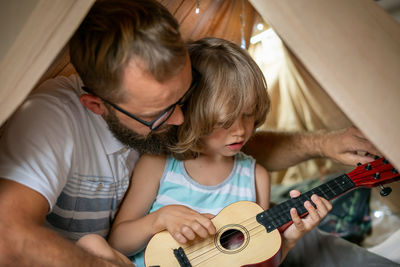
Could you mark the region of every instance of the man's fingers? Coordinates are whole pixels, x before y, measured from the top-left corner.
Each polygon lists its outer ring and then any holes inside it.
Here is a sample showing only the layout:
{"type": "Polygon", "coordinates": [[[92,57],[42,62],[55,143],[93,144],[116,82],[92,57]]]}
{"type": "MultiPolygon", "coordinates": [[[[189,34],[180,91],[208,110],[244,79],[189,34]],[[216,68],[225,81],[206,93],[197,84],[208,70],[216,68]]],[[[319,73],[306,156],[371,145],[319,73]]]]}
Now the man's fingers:
{"type": "Polygon", "coordinates": [[[350,142],[353,146],[357,146],[358,147],[357,151],[362,151],[366,152],[365,156],[359,155],[360,159],[361,160],[357,162],[365,163],[369,162],[368,160],[374,157],[371,155],[377,155],[381,156],[382,155],[378,150],[365,136],[358,128],[354,127],[350,127],[349,130],[350,134],[351,134],[356,137],[357,143],[353,142],[356,140],[351,140],[350,142]]]}
{"type": "Polygon", "coordinates": [[[363,164],[372,162],[374,159],[373,157],[369,156],[363,156],[356,153],[347,153],[345,157],[347,157],[347,162],[352,165],[356,165],[359,163],[363,164]]]}

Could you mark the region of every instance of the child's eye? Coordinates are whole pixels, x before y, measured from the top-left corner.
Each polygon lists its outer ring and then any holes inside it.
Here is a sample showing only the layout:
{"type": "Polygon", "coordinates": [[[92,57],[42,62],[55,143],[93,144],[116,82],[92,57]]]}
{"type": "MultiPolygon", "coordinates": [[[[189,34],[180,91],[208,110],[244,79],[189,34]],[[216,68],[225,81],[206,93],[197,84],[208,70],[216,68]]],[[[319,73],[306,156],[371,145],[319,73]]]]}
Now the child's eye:
{"type": "Polygon", "coordinates": [[[214,125],[214,129],[223,128],[225,123],[223,122],[218,122],[214,125]]]}

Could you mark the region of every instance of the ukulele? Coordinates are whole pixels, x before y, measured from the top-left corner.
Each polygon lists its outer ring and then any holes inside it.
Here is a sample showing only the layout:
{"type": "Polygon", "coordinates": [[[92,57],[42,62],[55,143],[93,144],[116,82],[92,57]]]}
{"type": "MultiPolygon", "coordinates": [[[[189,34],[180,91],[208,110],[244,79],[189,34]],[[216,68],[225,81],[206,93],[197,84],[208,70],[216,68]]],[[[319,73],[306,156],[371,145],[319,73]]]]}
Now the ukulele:
{"type": "Polygon", "coordinates": [[[386,196],[391,192],[391,188],[382,186],[384,184],[399,180],[400,176],[397,170],[385,158],[378,158],[373,162],[359,166],[352,171],[331,180],[295,198],[288,200],[265,211],[255,203],[247,201],[239,201],[224,208],[212,221],[217,230],[216,234],[205,239],[191,241],[185,244],[179,244],[166,230],[155,234],[149,242],[145,251],[145,263],[147,267],[167,267],[178,266],[183,267],[200,266],[205,267],[228,266],[265,267],[275,267],[279,265],[281,258],[281,250],[282,240],[280,235],[292,222],[289,210],[294,207],[302,218],[308,213],[304,206],[304,202],[308,200],[315,206],[310,197],[315,194],[329,200],[333,199],[351,190],[361,186],[366,187],[381,186],[381,196],[386,196]]]}

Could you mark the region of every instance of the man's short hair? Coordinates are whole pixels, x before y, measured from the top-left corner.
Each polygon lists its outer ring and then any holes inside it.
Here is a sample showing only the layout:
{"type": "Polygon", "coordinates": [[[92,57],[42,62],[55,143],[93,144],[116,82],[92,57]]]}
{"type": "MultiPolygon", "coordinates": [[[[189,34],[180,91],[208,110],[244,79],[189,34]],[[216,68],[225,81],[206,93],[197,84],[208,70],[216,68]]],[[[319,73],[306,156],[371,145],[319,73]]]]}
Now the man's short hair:
{"type": "Polygon", "coordinates": [[[71,61],[86,86],[97,95],[114,102],[121,101],[125,91],[121,89],[124,69],[130,60],[138,59],[156,80],[161,81],[168,79],[178,72],[185,65],[187,50],[179,31],[179,24],[167,9],[158,2],[150,0],[97,0],[84,20],[71,39],[69,45],[71,61]]]}

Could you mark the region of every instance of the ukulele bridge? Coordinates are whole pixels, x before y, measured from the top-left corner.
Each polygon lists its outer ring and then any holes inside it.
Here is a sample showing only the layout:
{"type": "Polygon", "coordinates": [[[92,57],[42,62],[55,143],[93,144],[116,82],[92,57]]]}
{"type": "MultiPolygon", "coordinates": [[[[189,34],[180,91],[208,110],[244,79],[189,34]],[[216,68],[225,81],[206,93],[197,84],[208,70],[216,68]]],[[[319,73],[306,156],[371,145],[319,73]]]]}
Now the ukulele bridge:
{"type": "Polygon", "coordinates": [[[180,266],[183,267],[192,267],[192,266],[189,261],[182,247],[177,248],[179,249],[174,249],[174,254],[179,263],[180,266]]]}

